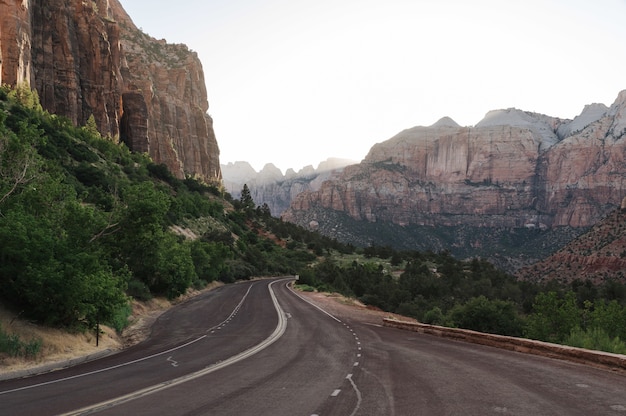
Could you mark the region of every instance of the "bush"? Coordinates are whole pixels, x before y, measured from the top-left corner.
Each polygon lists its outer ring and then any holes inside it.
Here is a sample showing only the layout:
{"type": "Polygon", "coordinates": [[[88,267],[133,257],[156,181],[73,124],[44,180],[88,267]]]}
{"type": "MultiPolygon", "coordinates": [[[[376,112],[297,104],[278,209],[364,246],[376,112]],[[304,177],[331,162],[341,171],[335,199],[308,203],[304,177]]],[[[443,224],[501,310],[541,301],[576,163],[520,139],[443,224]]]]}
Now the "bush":
{"type": "Polygon", "coordinates": [[[0,353],[5,353],[12,357],[23,357],[34,358],[41,352],[42,341],[39,339],[34,339],[27,342],[22,341],[18,335],[12,334],[8,334],[0,328],[0,353]]]}
{"type": "Polygon", "coordinates": [[[490,300],[483,296],[476,297],[478,298],[473,298],[463,305],[456,305],[450,312],[448,316],[451,322],[456,326],[467,329],[484,332],[503,335],[518,336],[522,334],[522,323],[516,312],[514,304],[508,301],[496,300],[490,300]]]}
{"type": "Polygon", "coordinates": [[[423,319],[423,323],[435,325],[445,325],[445,317],[442,311],[439,307],[434,307],[434,308],[425,313],[423,319]]]}
{"type": "Polygon", "coordinates": [[[305,284],[299,284],[295,287],[299,290],[305,292],[314,292],[317,290],[313,287],[305,284]]]}
{"type": "Polygon", "coordinates": [[[606,331],[600,328],[594,328],[583,330],[579,327],[575,327],[571,332],[568,338],[563,341],[565,345],[582,348],[602,351],[619,354],[626,354],[626,344],[618,337],[611,338],[606,331]]]}
{"type": "Polygon", "coordinates": [[[133,279],[128,282],[127,294],[137,300],[142,301],[147,301],[152,299],[152,295],[148,287],[145,283],[137,279],[133,279]]]}
{"type": "Polygon", "coordinates": [[[128,318],[132,312],[132,308],[129,302],[115,311],[111,319],[105,323],[112,327],[117,331],[115,332],[121,333],[123,329],[128,326],[128,318]]]}

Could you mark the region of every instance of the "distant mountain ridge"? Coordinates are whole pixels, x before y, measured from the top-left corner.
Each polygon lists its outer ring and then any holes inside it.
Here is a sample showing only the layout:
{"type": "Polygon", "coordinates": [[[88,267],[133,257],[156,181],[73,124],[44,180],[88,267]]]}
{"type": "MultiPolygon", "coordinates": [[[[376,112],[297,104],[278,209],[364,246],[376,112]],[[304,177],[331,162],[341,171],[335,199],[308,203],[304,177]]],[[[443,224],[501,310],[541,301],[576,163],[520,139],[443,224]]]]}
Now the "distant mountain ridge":
{"type": "Polygon", "coordinates": [[[524,262],[531,262],[558,248],[560,244],[587,229],[620,204],[626,192],[626,91],[622,91],[610,107],[600,104],[588,105],[573,121],[515,109],[492,110],[474,127],[461,127],[447,117],[428,127],[418,126],[403,131],[388,140],[374,145],[361,163],[346,168],[338,177],[323,183],[320,189],[299,194],[282,218],[304,226],[315,224],[322,233],[361,245],[380,243],[432,249],[447,248],[462,256],[481,255],[513,257],[522,256],[524,262]],[[420,240],[415,233],[429,236],[420,240]],[[361,232],[353,231],[360,222],[361,232]],[[496,237],[507,242],[492,241],[496,237]],[[404,232],[407,238],[398,238],[404,232]]]}
{"type": "Polygon", "coordinates": [[[311,165],[306,166],[297,172],[290,168],[283,175],[281,170],[271,163],[267,163],[259,173],[247,162],[241,161],[221,165],[224,187],[235,199],[239,198],[244,184],[248,185],[253,199],[257,205],[267,204],[272,214],[277,217],[288,208],[291,201],[297,194],[309,190],[316,190],[320,188],[322,182],[339,174],[346,166],[356,163],[356,161],[338,158],[330,158],[322,162],[315,168],[311,165]]]}

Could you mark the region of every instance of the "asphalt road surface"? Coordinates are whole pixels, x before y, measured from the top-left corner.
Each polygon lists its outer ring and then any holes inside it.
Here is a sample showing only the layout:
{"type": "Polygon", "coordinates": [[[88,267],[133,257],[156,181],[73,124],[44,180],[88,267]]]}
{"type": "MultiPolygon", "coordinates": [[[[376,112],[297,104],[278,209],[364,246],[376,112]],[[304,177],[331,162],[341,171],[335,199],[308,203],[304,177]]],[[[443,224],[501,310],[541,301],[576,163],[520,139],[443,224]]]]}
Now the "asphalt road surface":
{"type": "Polygon", "coordinates": [[[626,376],[566,362],[438,338],[380,326],[349,316],[334,316],[305,301],[288,287],[289,278],[228,285],[196,297],[163,314],[155,324],[150,339],[132,348],[100,360],[42,375],[0,383],[0,415],[98,414],[103,415],[271,415],[275,416],[378,415],[626,415],[626,376]]]}

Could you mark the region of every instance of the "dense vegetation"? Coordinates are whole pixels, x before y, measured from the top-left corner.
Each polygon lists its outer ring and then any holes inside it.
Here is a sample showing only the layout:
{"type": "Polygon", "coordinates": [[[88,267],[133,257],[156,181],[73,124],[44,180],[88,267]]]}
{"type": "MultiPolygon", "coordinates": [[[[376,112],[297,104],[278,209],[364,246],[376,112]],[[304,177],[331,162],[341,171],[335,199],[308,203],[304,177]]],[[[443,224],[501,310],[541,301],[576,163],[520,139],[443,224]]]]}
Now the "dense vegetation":
{"type": "MultiPolygon", "coordinates": [[[[181,180],[173,176],[164,165],[154,164],[146,155],[130,152],[124,145],[100,136],[92,119],[82,128],[42,110],[35,93],[26,88],[11,90],[2,86],[0,96],[0,302],[22,316],[44,324],[76,330],[94,329],[101,322],[122,330],[130,312],[129,299],[147,300],[153,296],[177,297],[191,288],[201,288],[213,281],[231,282],[256,276],[299,274],[302,286],[340,292],[382,309],[414,317],[424,322],[565,343],[626,353],[626,286],[612,281],[599,288],[581,280],[567,287],[518,281],[482,259],[460,261],[445,251],[437,252],[398,251],[378,246],[357,249],[272,217],[267,206],[256,206],[246,185],[239,200],[234,200],[217,184],[207,184],[190,177],[181,180]]],[[[35,355],[38,341],[25,342],[0,330],[0,350],[16,355],[35,355]]]]}
{"type": "Polygon", "coordinates": [[[234,201],[216,185],[209,185],[190,178],[176,179],[164,165],[156,165],[145,155],[130,152],[124,145],[99,135],[92,117],[85,127],[74,127],[69,120],[42,111],[36,94],[23,87],[13,90],[3,87],[0,91],[0,261],[0,302],[24,317],[47,325],[75,329],[93,328],[100,322],[122,329],[126,323],[130,297],[144,300],[156,295],[175,298],[191,287],[200,288],[215,280],[226,282],[262,275],[295,274],[304,265],[313,260],[318,247],[331,247],[334,243],[328,239],[281,222],[271,216],[267,207],[255,207],[252,200],[234,201]],[[193,232],[196,238],[186,238],[175,232],[182,229],[193,232]]]}
{"type": "Polygon", "coordinates": [[[368,262],[345,264],[329,258],[301,273],[300,283],[325,290],[335,290],[383,310],[413,317],[425,323],[470,329],[491,333],[524,337],[558,343],[622,353],[626,353],[626,285],[615,280],[596,287],[589,281],[576,281],[569,286],[564,286],[554,281],[544,284],[520,281],[496,268],[489,262],[477,259],[462,261],[455,259],[447,252],[397,252],[388,247],[370,247],[364,250],[364,255],[372,259],[368,262]],[[394,277],[393,269],[398,271],[394,277]]]}

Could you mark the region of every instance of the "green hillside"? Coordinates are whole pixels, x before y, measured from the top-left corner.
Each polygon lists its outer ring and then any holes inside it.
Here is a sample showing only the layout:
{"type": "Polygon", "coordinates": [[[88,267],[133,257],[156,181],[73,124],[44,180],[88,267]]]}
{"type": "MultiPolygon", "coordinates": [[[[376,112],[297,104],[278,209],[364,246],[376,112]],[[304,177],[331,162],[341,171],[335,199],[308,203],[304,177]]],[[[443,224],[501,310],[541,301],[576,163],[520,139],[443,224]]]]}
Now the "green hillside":
{"type": "Polygon", "coordinates": [[[254,276],[295,274],[305,264],[315,258],[312,250],[317,246],[331,247],[335,242],[275,219],[263,208],[233,200],[222,191],[220,184],[205,184],[190,178],[180,180],[172,176],[165,166],[154,164],[147,155],[132,153],[123,145],[110,138],[101,137],[92,123],[77,128],[66,119],[43,111],[35,94],[25,87],[13,91],[3,86],[0,93],[0,302],[27,318],[46,325],[73,328],[92,328],[98,323],[107,323],[119,329],[125,325],[130,297],[142,300],[155,296],[177,297],[191,287],[200,288],[215,280],[229,282],[254,276]]]}

